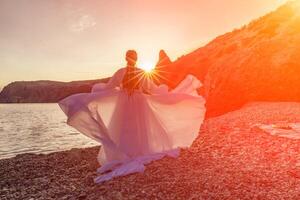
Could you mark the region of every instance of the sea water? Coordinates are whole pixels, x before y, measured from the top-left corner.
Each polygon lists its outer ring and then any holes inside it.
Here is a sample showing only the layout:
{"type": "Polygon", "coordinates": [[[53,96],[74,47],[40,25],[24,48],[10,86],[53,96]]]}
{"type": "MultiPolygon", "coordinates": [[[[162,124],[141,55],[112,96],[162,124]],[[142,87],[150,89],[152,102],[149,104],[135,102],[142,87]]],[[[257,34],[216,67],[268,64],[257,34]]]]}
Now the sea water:
{"type": "Polygon", "coordinates": [[[47,153],[66,150],[73,148],[80,148],[99,145],[91,139],[83,135],[73,128],[66,124],[66,117],[57,104],[40,103],[42,104],[0,104],[0,159],[12,157],[18,154],[27,153],[47,153]]]}

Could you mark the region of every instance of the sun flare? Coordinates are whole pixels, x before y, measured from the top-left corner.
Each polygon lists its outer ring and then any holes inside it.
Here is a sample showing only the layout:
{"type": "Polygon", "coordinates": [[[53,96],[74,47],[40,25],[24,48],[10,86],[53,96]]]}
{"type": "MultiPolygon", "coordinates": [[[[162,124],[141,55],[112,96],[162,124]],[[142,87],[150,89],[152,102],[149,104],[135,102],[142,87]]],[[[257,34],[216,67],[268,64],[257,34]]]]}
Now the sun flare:
{"type": "Polygon", "coordinates": [[[145,71],[146,72],[150,72],[154,70],[155,66],[154,62],[148,61],[143,61],[145,62],[141,62],[139,65],[139,67],[145,71]]]}

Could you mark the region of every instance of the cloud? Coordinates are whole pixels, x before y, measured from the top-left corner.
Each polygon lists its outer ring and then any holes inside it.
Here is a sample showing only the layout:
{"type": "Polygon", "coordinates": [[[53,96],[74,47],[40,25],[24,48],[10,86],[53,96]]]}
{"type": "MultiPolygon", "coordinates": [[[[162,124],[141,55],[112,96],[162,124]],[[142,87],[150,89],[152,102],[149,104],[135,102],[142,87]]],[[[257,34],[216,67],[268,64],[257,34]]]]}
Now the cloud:
{"type": "Polygon", "coordinates": [[[95,18],[89,15],[81,15],[78,20],[74,23],[72,24],[70,28],[72,32],[81,32],[87,29],[95,26],[96,24],[95,18]]]}

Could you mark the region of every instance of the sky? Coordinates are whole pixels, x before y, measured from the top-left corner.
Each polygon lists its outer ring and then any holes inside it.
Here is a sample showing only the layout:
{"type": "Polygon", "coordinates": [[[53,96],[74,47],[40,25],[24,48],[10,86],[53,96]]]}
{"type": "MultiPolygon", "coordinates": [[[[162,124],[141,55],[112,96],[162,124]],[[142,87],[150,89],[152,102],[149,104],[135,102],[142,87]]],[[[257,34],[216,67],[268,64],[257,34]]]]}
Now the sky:
{"type": "Polygon", "coordinates": [[[93,79],[111,76],[119,68],[125,66],[124,56],[127,49],[135,49],[138,53],[138,61],[141,65],[146,62],[156,63],[159,49],[164,49],[172,60],[204,45],[217,36],[239,27],[275,9],[287,0],[83,0],[0,0],[0,88],[13,81],[30,80],[51,80],[64,81],[93,79]]]}

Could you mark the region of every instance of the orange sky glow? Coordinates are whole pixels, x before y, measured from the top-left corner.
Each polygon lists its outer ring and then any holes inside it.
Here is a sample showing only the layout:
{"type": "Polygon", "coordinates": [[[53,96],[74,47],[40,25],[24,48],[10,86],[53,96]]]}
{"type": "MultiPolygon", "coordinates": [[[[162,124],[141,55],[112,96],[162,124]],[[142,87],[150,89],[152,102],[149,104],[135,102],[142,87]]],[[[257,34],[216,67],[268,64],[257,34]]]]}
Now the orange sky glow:
{"type": "Polygon", "coordinates": [[[0,88],[12,81],[29,80],[53,80],[64,81],[93,79],[111,76],[115,70],[125,65],[124,56],[127,49],[135,49],[138,53],[138,62],[150,64],[156,62],[159,50],[163,48],[173,60],[182,55],[202,46],[217,36],[248,23],[252,20],[269,12],[286,2],[286,0],[209,0],[88,0],[84,1],[76,0],[1,0],[0,5],[0,70],[0,88]]]}

